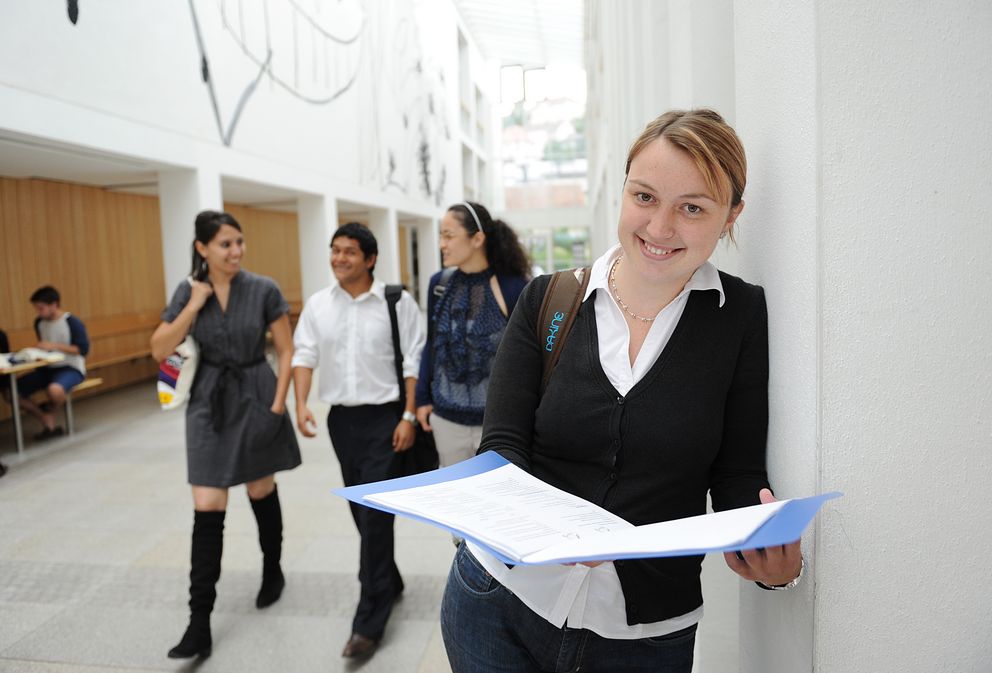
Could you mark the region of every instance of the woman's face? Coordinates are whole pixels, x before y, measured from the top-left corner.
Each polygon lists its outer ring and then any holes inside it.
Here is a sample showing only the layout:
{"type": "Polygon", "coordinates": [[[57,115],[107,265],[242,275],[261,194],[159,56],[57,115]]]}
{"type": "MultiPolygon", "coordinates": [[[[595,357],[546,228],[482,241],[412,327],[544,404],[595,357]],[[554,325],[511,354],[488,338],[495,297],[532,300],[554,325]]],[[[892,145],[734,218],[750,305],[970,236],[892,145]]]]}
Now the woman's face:
{"type": "Polygon", "coordinates": [[[483,249],[485,238],[483,234],[477,231],[474,235],[470,235],[456,214],[452,211],[447,211],[442,219],[440,230],[440,248],[444,266],[460,266],[469,261],[476,252],[483,249]]]}
{"type": "Polygon", "coordinates": [[[733,208],[717,201],[717,195],[710,193],[703,176],[688,153],[660,137],[646,146],[632,161],[624,188],[618,230],[618,237],[628,263],[639,279],[657,285],[681,288],[700,265],[710,257],[721,234],[729,230],[743,207],[743,202],[733,208]]]}
{"type": "Polygon", "coordinates": [[[206,244],[196,241],[197,252],[206,259],[210,271],[233,275],[239,271],[241,262],[246,249],[242,232],[236,228],[227,224],[223,224],[211,240],[206,244]]]}

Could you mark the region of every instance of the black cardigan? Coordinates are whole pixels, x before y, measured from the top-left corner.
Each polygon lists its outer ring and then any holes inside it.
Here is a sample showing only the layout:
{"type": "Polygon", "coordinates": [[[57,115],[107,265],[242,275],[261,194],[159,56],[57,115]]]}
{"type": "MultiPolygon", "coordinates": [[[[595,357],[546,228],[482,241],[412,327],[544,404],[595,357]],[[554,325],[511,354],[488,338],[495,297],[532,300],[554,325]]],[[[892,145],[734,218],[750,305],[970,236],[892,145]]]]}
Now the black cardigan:
{"type": "MultiPolygon", "coordinates": [[[[480,452],[493,449],[542,480],[596,504],[637,525],[705,514],[707,489],[716,511],[757,504],[759,490],[768,486],[765,463],[768,409],[767,317],[763,289],[721,272],[726,304],[720,308],[717,290],[691,291],[682,317],[656,363],[624,398],[615,390],[600,365],[594,296],[582,304],[546,393],[540,397],[542,362],[535,326],[550,276],[538,277],[525,288],[496,355],[490,383],[480,452]]],[[[703,604],[699,578],[702,556],[620,561],[615,564],[626,602],[627,624],[651,623],[688,613],[703,604]]]]}

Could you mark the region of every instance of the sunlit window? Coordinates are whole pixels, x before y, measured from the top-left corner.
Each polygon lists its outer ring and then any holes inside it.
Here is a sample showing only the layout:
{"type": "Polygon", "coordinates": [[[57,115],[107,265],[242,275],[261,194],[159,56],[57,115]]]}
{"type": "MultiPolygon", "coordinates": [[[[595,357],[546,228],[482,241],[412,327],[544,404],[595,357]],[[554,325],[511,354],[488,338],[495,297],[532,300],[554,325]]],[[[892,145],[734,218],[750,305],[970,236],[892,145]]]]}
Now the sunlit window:
{"type": "Polygon", "coordinates": [[[501,68],[501,91],[503,182],[507,215],[520,234],[536,267],[545,272],[588,264],[590,255],[589,232],[583,228],[569,227],[567,221],[552,221],[570,208],[586,206],[587,174],[585,124],[586,72],[577,68],[555,67],[528,69],[515,65],[501,68]],[[519,223],[534,218],[513,218],[513,211],[547,210],[538,217],[549,221],[545,227],[529,229],[519,223]]]}

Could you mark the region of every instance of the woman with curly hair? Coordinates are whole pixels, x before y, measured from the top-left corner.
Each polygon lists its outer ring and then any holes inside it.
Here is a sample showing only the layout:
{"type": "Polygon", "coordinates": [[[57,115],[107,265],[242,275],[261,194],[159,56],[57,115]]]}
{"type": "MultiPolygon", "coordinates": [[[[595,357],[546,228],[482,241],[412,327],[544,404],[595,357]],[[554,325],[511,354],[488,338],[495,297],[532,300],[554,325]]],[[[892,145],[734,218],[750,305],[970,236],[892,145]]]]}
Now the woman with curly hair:
{"type": "Polygon", "coordinates": [[[431,277],[428,309],[429,329],[416,388],[417,418],[426,430],[434,432],[441,467],[450,465],[474,456],[481,440],[482,423],[491,366],[510,315],[528,279],[529,262],[514,231],[505,222],[492,218],[485,206],[472,202],[463,202],[451,206],[442,219],[440,233],[443,262],[447,268],[431,277]]]}

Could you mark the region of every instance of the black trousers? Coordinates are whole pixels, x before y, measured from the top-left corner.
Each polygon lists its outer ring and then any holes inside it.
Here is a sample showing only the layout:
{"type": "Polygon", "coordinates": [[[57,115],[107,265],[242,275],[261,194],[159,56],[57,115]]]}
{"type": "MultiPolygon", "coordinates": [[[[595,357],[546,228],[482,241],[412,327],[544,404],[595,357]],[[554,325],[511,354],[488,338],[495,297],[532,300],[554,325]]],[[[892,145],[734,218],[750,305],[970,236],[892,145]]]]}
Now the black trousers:
{"type": "MultiPolygon", "coordinates": [[[[359,568],[360,598],[353,621],[352,631],[376,640],[381,638],[395,599],[403,590],[403,582],[394,560],[394,516],[390,514],[349,502],[352,515],[361,538],[359,568]]],[[[347,406],[332,406],[328,416],[328,427],[331,440],[340,465],[345,486],[365,484],[390,478],[390,470],[393,459],[392,436],[398,422],[400,413],[399,402],[380,405],[347,406]]]]}

